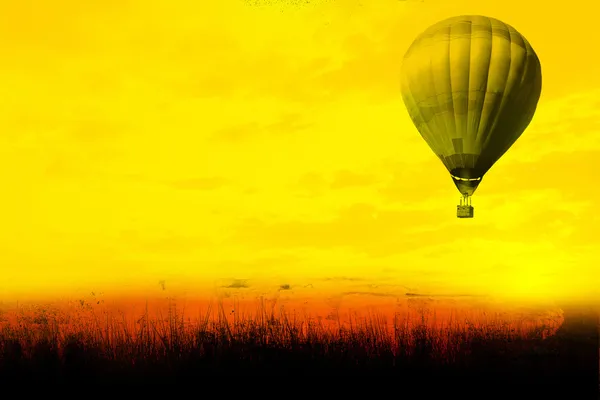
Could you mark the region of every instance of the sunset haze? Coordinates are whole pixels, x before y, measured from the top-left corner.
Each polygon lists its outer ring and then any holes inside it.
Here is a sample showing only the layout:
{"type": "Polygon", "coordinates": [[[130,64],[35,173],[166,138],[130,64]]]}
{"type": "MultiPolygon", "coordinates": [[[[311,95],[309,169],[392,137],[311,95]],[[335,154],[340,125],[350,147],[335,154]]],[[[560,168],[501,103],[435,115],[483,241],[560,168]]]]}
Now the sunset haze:
{"type": "Polygon", "coordinates": [[[557,5],[539,1],[348,0],[296,1],[49,1],[13,2],[2,0],[0,8],[0,163],[2,220],[0,226],[0,300],[78,298],[93,291],[114,297],[207,296],[240,291],[247,299],[263,296],[287,296],[316,304],[346,301],[370,302],[372,298],[402,298],[407,294],[489,296],[513,300],[598,299],[600,244],[598,206],[600,202],[600,84],[598,42],[597,2],[577,0],[557,5]],[[466,220],[455,218],[460,195],[443,165],[415,129],[400,96],[400,72],[403,56],[416,35],[443,18],[464,14],[487,15],[513,25],[531,44],[541,61],[543,84],[537,111],[526,131],[486,175],[473,197],[476,217],[466,220]]]}

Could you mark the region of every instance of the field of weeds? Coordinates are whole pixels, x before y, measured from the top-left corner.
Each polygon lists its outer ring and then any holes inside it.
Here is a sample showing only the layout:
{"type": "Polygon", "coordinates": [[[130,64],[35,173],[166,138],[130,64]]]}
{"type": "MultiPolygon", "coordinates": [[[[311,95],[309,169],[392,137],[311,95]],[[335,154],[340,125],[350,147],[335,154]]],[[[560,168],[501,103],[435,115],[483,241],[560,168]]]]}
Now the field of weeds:
{"type": "Polygon", "coordinates": [[[517,322],[510,323],[492,318],[477,324],[470,321],[454,321],[444,324],[431,324],[426,309],[411,320],[405,315],[395,315],[391,321],[371,313],[367,318],[353,317],[343,324],[305,316],[301,318],[293,313],[269,311],[262,305],[254,313],[244,316],[216,305],[194,320],[187,318],[173,303],[164,315],[151,316],[148,312],[134,319],[110,312],[96,312],[82,302],[78,312],[63,312],[47,307],[36,307],[3,314],[0,324],[0,380],[7,382],[85,382],[93,384],[112,383],[176,382],[197,381],[218,375],[285,376],[313,375],[336,376],[367,375],[394,376],[411,383],[424,376],[433,377],[483,379],[500,378],[513,382],[548,382],[553,376],[564,377],[565,372],[581,378],[581,371],[564,367],[558,346],[548,346],[547,336],[557,327],[544,325],[526,329],[517,322]]]}

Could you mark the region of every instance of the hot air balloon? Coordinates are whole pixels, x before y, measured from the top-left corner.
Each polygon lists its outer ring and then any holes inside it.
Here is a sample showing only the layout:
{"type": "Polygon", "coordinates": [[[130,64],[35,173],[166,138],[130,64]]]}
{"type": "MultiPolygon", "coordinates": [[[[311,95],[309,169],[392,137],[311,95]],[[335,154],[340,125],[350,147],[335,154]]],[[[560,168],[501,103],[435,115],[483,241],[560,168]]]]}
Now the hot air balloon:
{"type": "Polygon", "coordinates": [[[416,38],[405,54],[401,74],[401,94],[408,112],[419,133],[445,166],[462,196],[457,209],[457,218],[473,218],[471,198],[486,173],[520,136],[533,118],[541,92],[542,79],[540,62],[530,43],[513,27],[499,20],[483,16],[457,16],[438,22],[427,29],[416,38]]]}

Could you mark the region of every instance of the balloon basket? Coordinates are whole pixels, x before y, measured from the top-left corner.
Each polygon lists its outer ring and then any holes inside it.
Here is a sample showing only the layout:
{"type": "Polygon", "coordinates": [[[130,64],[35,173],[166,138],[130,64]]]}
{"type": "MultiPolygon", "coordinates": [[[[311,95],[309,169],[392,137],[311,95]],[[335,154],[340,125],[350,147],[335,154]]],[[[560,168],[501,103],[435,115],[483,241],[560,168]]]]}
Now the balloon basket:
{"type": "Polygon", "coordinates": [[[473,218],[474,214],[474,207],[471,205],[470,196],[464,194],[460,201],[460,203],[457,207],[457,217],[460,218],[473,218]]]}
{"type": "Polygon", "coordinates": [[[457,217],[460,218],[473,218],[474,214],[474,207],[473,207],[469,205],[458,205],[457,208],[457,217]]]}

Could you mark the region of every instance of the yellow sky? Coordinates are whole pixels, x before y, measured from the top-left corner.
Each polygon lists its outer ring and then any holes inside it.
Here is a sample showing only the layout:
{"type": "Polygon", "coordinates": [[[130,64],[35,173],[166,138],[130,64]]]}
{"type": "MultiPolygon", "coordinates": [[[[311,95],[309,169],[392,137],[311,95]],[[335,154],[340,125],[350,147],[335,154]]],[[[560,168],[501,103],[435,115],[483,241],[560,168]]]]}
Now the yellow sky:
{"type": "Polygon", "coordinates": [[[580,0],[557,4],[531,0],[398,1],[394,0],[249,1],[66,0],[0,1],[0,210],[0,292],[5,297],[64,294],[82,290],[154,291],[160,279],[188,292],[243,280],[252,294],[289,284],[293,288],[310,284],[326,292],[367,291],[489,294],[517,296],[585,296],[597,293],[598,280],[600,190],[595,172],[600,166],[600,84],[598,43],[597,2],[580,0]],[[543,89],[538,111],[524,135],[489,172],[473,198],[475,219],[459,220],[455,215],[459,195],[446,170],[414,129],[400,97],[399,76],[402,56],[416,35],[437,20],[459,14],[484,14],[510,23],[530,41],[542,63],[543,89]]]}

